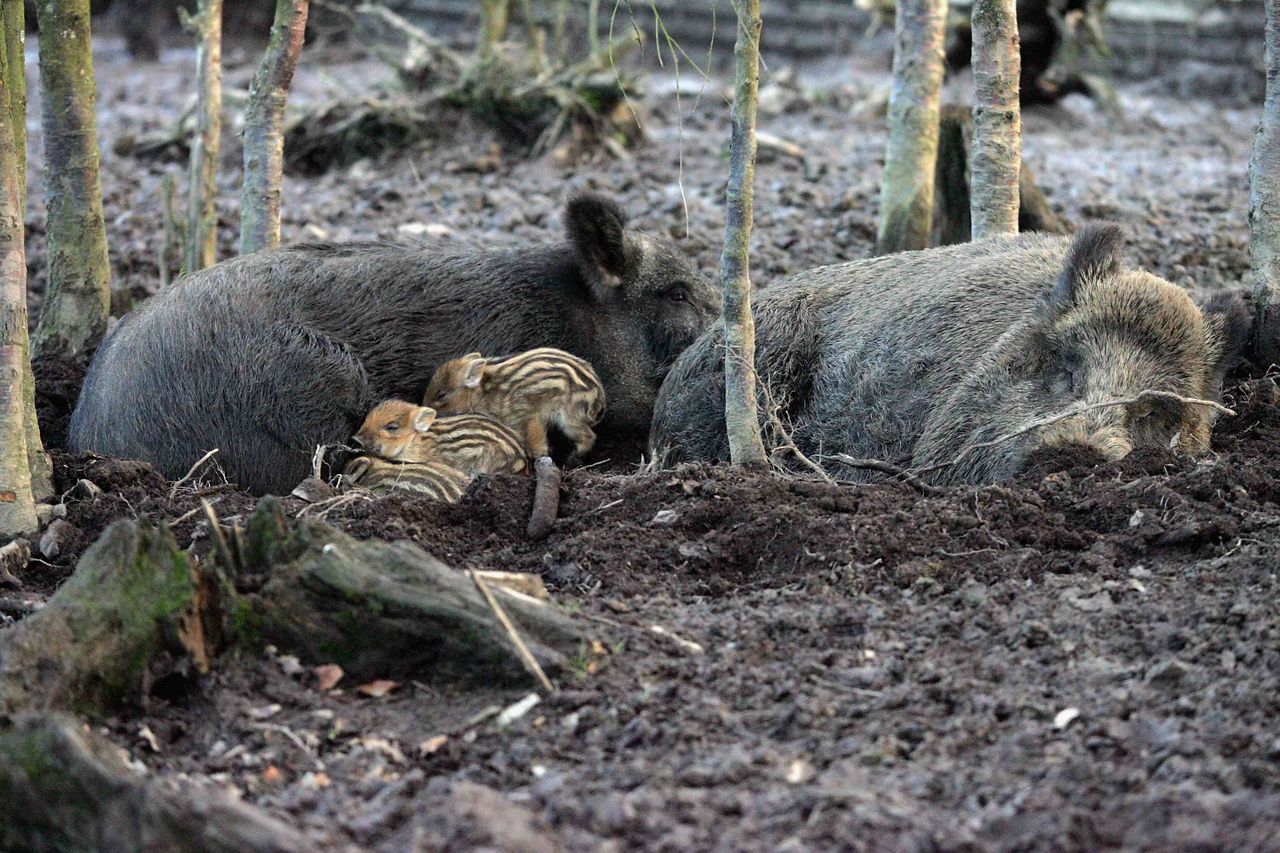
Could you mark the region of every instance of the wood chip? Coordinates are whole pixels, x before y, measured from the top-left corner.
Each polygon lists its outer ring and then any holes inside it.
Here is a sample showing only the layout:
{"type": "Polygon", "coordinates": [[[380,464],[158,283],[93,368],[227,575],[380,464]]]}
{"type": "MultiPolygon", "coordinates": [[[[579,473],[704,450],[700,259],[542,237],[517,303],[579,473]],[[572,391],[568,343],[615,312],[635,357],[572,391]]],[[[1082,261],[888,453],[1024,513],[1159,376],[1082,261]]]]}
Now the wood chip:
{"type": "Polygon", "coordinates": [[[380,698],[385,696],[394,690],[399,686],[397,682],[385,679],[376,679],[376,680],[363,684],[356,688],[357,692],[365,696],[372,698],[380,698]]]}
{"type": "Polygon", "coordinates": [[[312,671],[317,680],[317,688],[322,691],[328,691],[333,689],[341,680],[345,674],[342,668],[335,664],[327,664],[314,667],[312,671]]]}

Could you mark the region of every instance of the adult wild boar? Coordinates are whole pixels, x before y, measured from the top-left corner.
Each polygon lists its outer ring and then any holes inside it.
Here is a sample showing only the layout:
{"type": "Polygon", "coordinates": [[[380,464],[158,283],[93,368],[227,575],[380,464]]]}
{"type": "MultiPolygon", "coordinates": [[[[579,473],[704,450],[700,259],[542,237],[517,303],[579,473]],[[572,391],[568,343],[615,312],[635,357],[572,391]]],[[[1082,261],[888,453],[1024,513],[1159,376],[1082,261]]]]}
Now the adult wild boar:
{"type": "Polygon", "coordinates": [[[566,350],[592,362],[603,380],[609,403],[604,429],[646,430],[658,387],[674,358],[708,326],[718,311],[718,295],[669,241],[626,230],[623,212],[615,202],[592,194],[570,199],[564,217],[568,240],[560,245],[511,251],[447,251],[369,243],[292,246],[229,260],[184,278],[124,319],[96,352],[70,425],[70,448],[149,460],[170,477],[180,476],[206,451],[219,448],[218,460],[230,480],[255,492],[287,492],[308,474],[316,445],[346,442],[374,402],[390,396],[419,400],[435,368],[449,358],[473,351],[497,355],[548,346],[566,350]]]}
{"type": "MultiPolygon", "coordinates": [[[[1122,230],[1109,223],[1083,228],[1075,238],[1026,235],[864,260],[806,271],[762,292],[756,302],[756,365],[799,449],[841,479],[863,481],[879,475],[832,459],[837,454],[884,460],[919,472],[939,483],[984,483],[1014,476],[1038,448],[1073,443],[1090,446],[1114,460],[1138,446],[1178,446],[1193,453],[1206,451],[1216,413],[1210,408],[1141,392],[1162,390],[1186,398],[1218,399],[1225,373],[1236,362],[1247,333],[1248,317],[1238,297],[1219,295],[1202,312],[1181,288],[1150,274],[1122,266],[1122,230]],[[1079,407],[1142,396],[1132,404],[1093,408],[1008,440],[996,441],[1040,420],[1079,407]]],[[[714,326],[680,357],[660,390],[650,441],[656,458],[667,461],[728,459],[724,424],[722,328],[714,326]]]]}

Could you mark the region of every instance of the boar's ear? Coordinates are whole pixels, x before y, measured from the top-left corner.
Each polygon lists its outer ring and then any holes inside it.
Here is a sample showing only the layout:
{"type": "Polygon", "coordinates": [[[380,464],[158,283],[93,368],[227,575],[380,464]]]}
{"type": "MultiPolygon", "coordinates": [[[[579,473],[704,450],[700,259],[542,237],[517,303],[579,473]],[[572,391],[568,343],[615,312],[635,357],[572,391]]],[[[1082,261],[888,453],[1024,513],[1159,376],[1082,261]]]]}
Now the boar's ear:
{"type": "Polygon", "coordinates": [[[595,297],[603,301],[613,298],[622,282],[625,265],[625,242],[624,238],[625,216],[620,206],[610,199],[594,194],[580,194],[572,197],[567,204],[565,222],[569,242],[572,247],[578,263],[595,297]]]}
{"type": "Polygon", "coordinates": [[[486,365],[484,358],[477,353],[467,356],[461,379],[463,386],[469,388],[478,388],[482,381],[486,365]]]}
{"type": "Polygon", "coordinates": [[[415,430],[420,433],[427,433],[437,416],[436,410],[430,407],[423,406],[418,408],[413,417],[413,426],[415,430]]]}
{"type": "Polygon", "coordinates": [[[1081,288],[1089,282],[1118,273],[1122,267],[1121,253],[1124,239],[1123,229],[1118,224],[1107,222],[1089,223],[1078,231],[1069,248],[1061,271],[1050,296],[1051,307],[1056,311],[1065,310],[1074,305],[1081,288]]]}
{"type": "Polygon", "coordinates": [[[1204,306],[1202,310],[1209,323],[1218,344],[1212,371],[1214,389],[1218,390],[1229,373],[1237,366],[1247,345],[1252,327],[1252,319],[1239,292],[1224,290],[1215,294],[1204,306]]]}

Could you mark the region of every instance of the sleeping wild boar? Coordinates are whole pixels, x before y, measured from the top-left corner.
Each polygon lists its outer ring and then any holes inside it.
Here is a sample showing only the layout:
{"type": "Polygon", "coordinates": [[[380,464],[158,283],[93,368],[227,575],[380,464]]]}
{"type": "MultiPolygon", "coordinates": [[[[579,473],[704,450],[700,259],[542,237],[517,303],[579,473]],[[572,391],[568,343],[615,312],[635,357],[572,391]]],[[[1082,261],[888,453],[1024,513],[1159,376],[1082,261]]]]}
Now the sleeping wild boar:
{"type": "Polygon", "coordinates": [[[585,194],[571,199],[564,214],[567,242],[513,251],[451,251],[370,243],[291,246],[229,260],[186,277],[124,319],[96,352],[69,428],[69,448],[148,460],[169,477],[177,477],[213,447],[229,479],[252,491],[286,493],[308,473],[315,446],[346,442],[375,401],[391,397],[421,399],[427,380],[443,361],[470,351],[513,352],[551,345],[589,360],[599,372],[611,404],[603,430],[642,431],[648,427],[658,386],[677,355],[707,327],[719,310],[719,296],[670,241],[626,229],[623,210],[608,198],[585,194]]]}
{"type": "MultiPolygon", "coordinates": [[[[1179,447],[1192,454],[1207,451],[1215,409],[1142,392],[1170,392],[1178,397],[1217,400],[1224,376],[1237,360],[1247,335],[1248,317],[1238,297],[1222,293],[1201,310],[1179,286],[1122,265],[1122,230],[1114,224],[1093,224],[1073,238],[1026,235],[852,262],[803,272],[762,292],[756,300],[757,371],[799,449],[839,478],[860,481],[880,476],[833,459],[838,454],[890,461],[940,483],[982,483],[1010,478],[1042,447],[1083,444],[1114,461],[1136,447],[1179,447]],[[1075,409],[1088,409],[1007,440],[1000,440],[1036,421],[1075,409]],[[1087,407],[1136,398],[1132,404],[1087,407]]],[[[728,455],[723,419],[723,331],[717,324],[680,357],[658,396],[650,447],[660,461],[724,460],[728,455]]]]}

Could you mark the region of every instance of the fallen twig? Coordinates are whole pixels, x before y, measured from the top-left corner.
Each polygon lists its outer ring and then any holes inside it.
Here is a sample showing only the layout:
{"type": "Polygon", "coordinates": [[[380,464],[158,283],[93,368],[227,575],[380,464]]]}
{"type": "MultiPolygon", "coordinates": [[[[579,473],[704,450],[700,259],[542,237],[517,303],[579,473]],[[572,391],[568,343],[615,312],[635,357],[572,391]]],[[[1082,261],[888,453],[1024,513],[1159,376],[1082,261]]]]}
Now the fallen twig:
{"type": "Polygon", "coordinates": [[[1079,415],[1089,411],[1112,407],[1132,405],[1148,398],[1168,399],[1187,405],[1195,405],[1208,407],[1228,416],[1236,416],[1235,411],[1217,402],[1205,399],[1185,397],[1176,393],[1162,390],[1145,390],[1132,397],[1105,401],[1074,407],[1060,413],[1033,421],[1017,430],[990,440],[972,445],[965,448],[951,460],[913,469],[913,473],[918,475],[957,465],[962,460],[974,451],[991,447],[1004,443],[1033,431],[1079,415]]]}
{"type": "Polygon", "coordinates": [[[483,579],[474,572],[468,571],[469,575],[500,623],[506,631],[526,669],[534,676],[548,693],[554,693],[554,686],[521,638],[516,628],[483,579]]]}
{"type": "Polygon", "coordinates": [[[532,509],[527,527],[527,536],[530,540],[539,541],[548,536],[557,517],[559,502],[559,489],[562,477],[561,472],[550,457],[542,456],[535,463],[536,486],[532,509]]]}
{"type": "Polygon", "coordinates": [[[214,448],[205,454],[193,464],[186,474],[172,485],[168,496],[171,501],[175,498],[179,487],[190,480],[201,466],[212,457],[219,452],[219,448],[214,448]]]}
{"type": "Polygon", "coordinates": [[[867,458],[857,458],[841,453],[831,457],[848,466],[877,471],[897,478],[906,485],[926,495],[936,495],[944,493],[944,489],[924,482],[917,474],[887,461],[867,458]]]}

